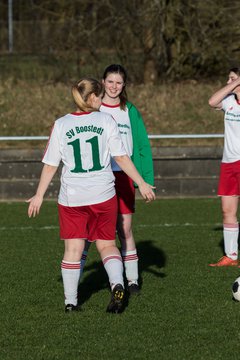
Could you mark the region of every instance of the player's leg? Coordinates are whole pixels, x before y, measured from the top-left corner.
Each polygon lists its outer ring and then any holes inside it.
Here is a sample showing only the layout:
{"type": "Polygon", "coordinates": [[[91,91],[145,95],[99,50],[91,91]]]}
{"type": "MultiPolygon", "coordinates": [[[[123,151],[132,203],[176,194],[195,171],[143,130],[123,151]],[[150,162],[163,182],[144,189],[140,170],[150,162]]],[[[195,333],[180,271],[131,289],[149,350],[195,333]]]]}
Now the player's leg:
{"type": "Polygon", "coordinates": [[[80,279],[81,279],[85,265],[87,258],[88,252],[91,244],[92,243],[86,240],[84,250],[82,254],[81,261],[80,279]]]}
{"type": "Polygon", "coordinates": [[[119,313],[123,310],[124,292],[123,267],[121,255],[117,247],[116,248],[115,240],[97,240],[96,243],[97,248],[102,260],[103,264],[108,276],[109,282],[111,289],[111,299],[109,304],[107,308],[107,312],[119,313]]]}
{"type": "Polygon", "coordinates": [[[139,294],[138,275],[138,258],[137,251],[132,229],[132,216],[135,211],[135,191],[133,183],[131,179],[123,172],[114,172],[115,178],[116,178],[115,182],[116,192],[118,200],[118,214],[117,229],[118,237],[120,241],[123,260],[125,271],[126,278],[128,283],[128,287],[130,294],[139,294]]]}
{"type": "Polygon", "coordinates": [[[126,278],[128,283],[128,287],[130,294],[139,294],[138,275],[138,258],[136,246],[133,235],[132,228],[132,214],[118,214],[117,230],[118,236],[121,244],[122,256],[124,264],[126,278]]]}
{"type": "Polygon", "coordinates": [[[238,174],[240,171],[239,162],[234,163],[222,163],[221,165],[219,183],[218,191],[218,195],[221,196],[221,202],[223,222],[223,231],[224,247],[225,255],[219,261],[208,265],[212,266],[238,266],[238,244],[239,226],[237,218],[238,203],[239,203],[240,176],[238,174]]]}
{"type": "Polygon", "coordinates": [[[78,301],[78,286],[80,274],[80,262],[85,244],[85,239],[88,237],[87,224],[89,216],[87,207],[69,207],[58,204],[58,210],[60,230],[60,238],[64,241],[65,249],[63,259],[61,265],[61,270],[63,282],[65,299],[65,311],[68,312],[78,309],[77,305],[78,301]],[[80,223],[82,227],[78,227],[80,223]]]}
{"type": "Polygon", "coordinates": [[[108,275],[110,286],[112,290],[116,284],[121,284],[123,287],[123,267],[122,258],[120,253],[117,247],[116,248],[115,240],[97,240],[96,243],[97,249],[100,255],[105,269],[108,275]]]}
{"type": "Polygon", "coordinates": [[[89,234],[89,240],[96,240],[96,246],[104,265],[104,267],[107,273],[111,289],[111,299],[107,309],[108,312],[118,313],[123,310],[124,294],[123,265],[121,255],[115,243],[116,230],[117,214],[117,199],[115,195],[114,197],[105,202],[91,206],[93,216],[91,219],[91,230],[89,234]]]}
{"type": "Polygon", "coordinates": [[[85,241],[84,239],[68,239],[64,240],[65,248],[63,259],[61,265],[61,270],[63,282],[64,289],[65,303],[65,311],[68,312],[75,310],[77,310],[78,296],[78,286],[80,275],[80,260],[84,249],[85,241]]]}
{"type": "Polygon", "coordinates": [[[222,204],[223,226],[224,248],[226,256],[231,259],[235,261],[238,259],[238,244],[239,226],[237,218],[237,212],[239,199],[238,196],[222,196],[221,200],[222,204]]]}

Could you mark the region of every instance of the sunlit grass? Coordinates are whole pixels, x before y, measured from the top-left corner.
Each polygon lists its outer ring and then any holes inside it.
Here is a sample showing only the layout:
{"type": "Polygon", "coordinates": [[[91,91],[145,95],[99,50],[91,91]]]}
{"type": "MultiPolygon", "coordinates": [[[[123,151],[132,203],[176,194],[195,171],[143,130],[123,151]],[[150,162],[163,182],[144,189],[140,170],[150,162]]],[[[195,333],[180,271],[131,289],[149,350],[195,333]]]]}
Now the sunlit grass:
{"type": "Polygon", "coordinates": [[[147,205],[142,201],[137,201],[137,210],[134,216],[134,233],[138,248],[141,285],[141,296],[130,299],[122,315],[115,315],[105,313],[110,294],[106,275],[94,246],[91,248],[79,290],[79,299],[82,305],[82,311],[74,314],[65,314],[62,284],[60,273],[63,245],[58,236],[58,226],[56,204],[52,202],[45,202],[39,217],[34,219],[28,219],[26,213],[27,203],[0,203],[1,281],[1,309],[0,318],[2,330],[0,334],[1,360],[23,360],[30,359],[59,360],[84,358],[92,360],[99,359],[129,359],[198,360],[202,359],[219,360],[228,358],[230,353],[232,359],[238,359],[240,304],[232,301],[231,288],[232,283],[239,274],[239,268],[211,268],[207,265],[222,255],[222,232],[219,199],[175,199],[170,200],[159,200],[147,205]]]}

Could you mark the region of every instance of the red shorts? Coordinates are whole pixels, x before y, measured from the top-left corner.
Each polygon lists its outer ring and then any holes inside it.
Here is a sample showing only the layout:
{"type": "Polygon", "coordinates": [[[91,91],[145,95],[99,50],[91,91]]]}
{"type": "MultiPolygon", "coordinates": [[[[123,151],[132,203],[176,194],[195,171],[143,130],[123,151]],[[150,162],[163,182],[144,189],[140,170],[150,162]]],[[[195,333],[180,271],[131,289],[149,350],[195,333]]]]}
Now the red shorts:
{"type": "Polygon", "coordinates": [[[220,171],[220,175],[218,189],[218,195],[221,196],[239,196],[240,194],[240,161],[235,161],[237,162],[229,163],[221,163],[220,171]]]}
{"type": "Polygon", "coordinates": [[[99,239],[104,240],[114,240],[115,238],[117,215],[117,199],[115,195],[114,197],[102,203],[84,206],[71,207],[65,206],[58,204],[58,210],[60,229],[60,238],[64,240],[69,239],[87,239],[90,241],[94,241],[99,239]]]}
{"type": "Polygon", "coordinates": [[[121,214],[131,214],[135,212],[135,190],[133,182],[123,171],[116,171],[114,172],[115,180],[115,186],[118,203],[118,213],[121,214]]]}

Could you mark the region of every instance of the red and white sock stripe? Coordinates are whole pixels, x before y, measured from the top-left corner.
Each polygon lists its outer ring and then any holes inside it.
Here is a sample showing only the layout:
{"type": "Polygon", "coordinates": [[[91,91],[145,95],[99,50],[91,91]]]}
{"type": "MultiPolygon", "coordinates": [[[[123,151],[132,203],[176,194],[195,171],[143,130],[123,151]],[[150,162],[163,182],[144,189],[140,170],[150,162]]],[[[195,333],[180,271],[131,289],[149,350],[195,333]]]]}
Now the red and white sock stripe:
{"type": "Polygon", "coordinates": [[[223,224],[224,230],[231,231],[238,231],[239,229],[239,224],[237,223],[233,223],[235,224],[223,224]]]}
{"type": "Polygon", "coordinates": [[[64,269],[72,270],[76,270],[80,269],[80,262],[73,262],[65,261],[63,260],[61,264],[61,268],[64,269]]]}
{"type": "Polygon", "coordinates": [[[133,261],[138,260],[138,258],[137,254],[133,255],[129,255],[123,256],[123,261],[125,262],[129,261],[133,261]]]}
{"type": "Polygon", "coordinates": [[[138,259],[137,250],[135,249],[136,250],[127,251],[123,251],[122,253],[122,257],[124,262],[133,261],[138,261],[138,259]]]}
{"type": "Polygon", "coordinates": [[[122,262],[122,260],[121,256],[117,255],[110,255],[106,257],[102,260],[102,261],[104,265],[109,261],[113,260],[117,260],[121,262],[122,262]]]}

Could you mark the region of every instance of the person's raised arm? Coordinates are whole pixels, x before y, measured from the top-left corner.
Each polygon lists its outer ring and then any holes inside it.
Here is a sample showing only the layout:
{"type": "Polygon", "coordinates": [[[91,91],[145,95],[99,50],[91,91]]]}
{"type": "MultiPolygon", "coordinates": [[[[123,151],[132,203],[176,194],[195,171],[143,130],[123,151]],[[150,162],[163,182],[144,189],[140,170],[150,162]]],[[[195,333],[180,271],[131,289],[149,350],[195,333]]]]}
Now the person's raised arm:
{"type": "Polygon", "coordinates": [[[156,188],[145,182],[138,172],[136,168],[130,158],[126,155],[121,155],[123,156],[114,156],[114,159],[123,171],[137,184],[140,192],[143,198],[148,202],[154,200],[155,200],[156,197],[154,191],[152,190],[156,188]]]}
{"type": "Polygon", "coordinates": [[[25,201],[29,203],[28,212],[28,216],[30,217],[34,217],[39,214],[40,208],[42,204],[44,195],[52,179],[56,172],[58,167],[53,166],[45,164],[44,164],[41,175],[38,187],[35,195],[31,198],[25,201]]]}
{"type": "Polygon", "coordinates": [[[234,91],[235,88],[240,85],[240,77],[225,86],[213,94],[210,98],[208,102],[211,107],[220,109],[222,106],[222,100],[229,94],[234,91]]]}

